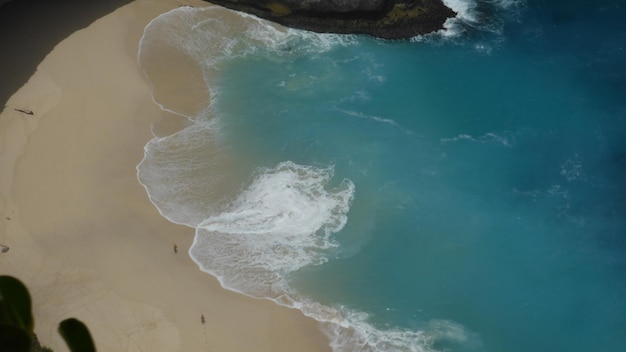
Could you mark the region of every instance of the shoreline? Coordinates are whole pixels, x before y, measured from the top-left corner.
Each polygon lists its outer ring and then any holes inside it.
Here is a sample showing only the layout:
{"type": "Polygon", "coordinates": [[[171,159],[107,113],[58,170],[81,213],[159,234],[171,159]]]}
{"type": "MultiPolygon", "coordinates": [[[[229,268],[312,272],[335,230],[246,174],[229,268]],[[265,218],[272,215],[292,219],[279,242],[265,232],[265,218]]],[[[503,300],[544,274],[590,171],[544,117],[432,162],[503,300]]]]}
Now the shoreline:
{"type": "Polygon", "coordinates": [[[151,124],[175,118],[152,102],[149,86],[136,63],[137,46],[145,26],[156,16],[181,5],[206,6],[206,2],[191,0],[137,0],[101,18],[85,29],[75,32],[57,45],[39,65],[36,73],[9,100],[0,117],[0,212],[0,243],[11,248],[0,256],[4,274],[16,276],[28,286],[33,299],[36,332],[42,344],[58,351],[67,350],[56,331],[58,322],[68,317],[80,318],[90,328],[98,350],[127,351],[253,351],[330,351],[329,343],[313,319],[306,318],[300,311],[282,307],[268,300],[257,300],[222,288],[215,278],[201,271],[186,253],[194,238],[193,229],[171,223],[160,215],[138,181],[135,167],[142,158],[143,146],[152,138],[151,124]],[[14,109],[33,110],[32,117],[14,109]]]}

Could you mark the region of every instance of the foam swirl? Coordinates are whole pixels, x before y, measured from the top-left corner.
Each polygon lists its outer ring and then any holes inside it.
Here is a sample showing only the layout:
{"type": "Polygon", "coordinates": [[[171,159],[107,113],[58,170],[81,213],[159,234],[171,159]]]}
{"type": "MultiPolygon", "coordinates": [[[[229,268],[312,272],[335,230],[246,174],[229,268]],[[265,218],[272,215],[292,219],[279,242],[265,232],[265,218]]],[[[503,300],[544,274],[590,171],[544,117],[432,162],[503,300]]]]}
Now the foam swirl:
{"type": "Polygon", "coordinates": [[[327,191],[326,187],[333,174],[333,169],[298,165],[292,162],[284,162],[271,169],[260,169],[249,187],[240,194],[225,211],[207,218],[197,227],[196,237],[190,253],[195,262],[204,270],[216,275],[224,286],[253,296],[274,298],[285,293],[273,287],[284,280],[286,275],[304,266],[320,264],[327,260],[325,251],[337,245],[330,236],[342,229],[347,221],[347,213],[354,195],[354,185],[346,179],[337,187],[327,191]]]}

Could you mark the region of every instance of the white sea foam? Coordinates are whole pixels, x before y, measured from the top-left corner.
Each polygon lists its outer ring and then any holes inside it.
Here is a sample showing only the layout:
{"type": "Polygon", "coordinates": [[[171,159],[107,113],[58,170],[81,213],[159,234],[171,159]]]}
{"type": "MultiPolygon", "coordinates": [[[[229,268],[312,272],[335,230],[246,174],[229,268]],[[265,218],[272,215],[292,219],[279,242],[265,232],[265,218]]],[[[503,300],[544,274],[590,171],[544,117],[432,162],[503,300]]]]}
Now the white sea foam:
{"type": "Polygon", "coordinates": [[[335,110],[352,117],[368,120],[374,121],[379,123],[386,124],[396,127],[403,131],[407,134],[415,134],[414,132],[398,124],[395,120],[378,116],[368,115],[358,111],[342,109],[337,107],[336,106],[335,110]]]}
{"type": "MultiPolygon", "coordinates": [[[[320,54],[328,51],[338,46],[344,46],[356,44],[357,37],[353,35],[342,35],[327,33],[319,33],[299,30],[290,28],[278,27],[258,18],[254,16],[241,13],[242,17],[250,19],[251,25],[245,30],[245,35],[251,47],[267,49],[269,59],[286,55],[297,56],[311,54],[320,54]]],[[[259,50],[254,52],[259,55],[259,50]]]]}
{"type": "Polygon", "coordinates": [[[456,18],[464,21],[471,22],[477,22],[478,18],[475,9],[476,11],[477,4],[476,0],[443,0],[444,5],[450,8],[457,13],[456,18]]]}
{"type": "Polygon", "coordinates": [[[333,169],[298,165],[291,162],[284,162],[272,169],[260,169],[252,183],[223,212],[207,217],[197,228],[197,234],[190,252],[192,257],[201,268],[219,277],[224,286],[259,297],[275,298],[285,293],[282,289],[276,290],[275,285],[280,286],[286,275],[304,266],[321,264],[327,260],[327,250],[337,245],[331,235],[342,229],[347,221],[347,213],[354,195],[354,185],[347,179],[334,189],[325,189],[333,174],[333,169]]]}
{"type": "Polygon", "coordinates": [[[579,181],[586,181],[587,179],[583,168],[583,164],[578,154],[573,157],[568,159],[561,164],[561,168],[560,172],[561,176],[565,178],[569,182],[578,180],[579,181]]]}
{"type": "Polygon", "coordinates": [[[137,173],[139,181],[146,189],[151,200],[164,216],[172,222],[194,227],[203,220],[208,212],[219,210],[219,203],[207,204],[207,199],[219,200],[224,197],[223,192],[227,187],[227,181],[224,176],[225,166],[228,156],[225,150],[216,143],[217,119],[207,121],[198,121],[184,129],[170,136],[152,139],[144,148],[144,157],[137,167],[137,173]]]}
{"type": "Polygon", "coordinates": [[[480,346],[481,342],[479,337],[468,331],[463,326],[448,320],[431,320],[414,330],[394,328],[381,329],[371,324],[368,315],[362,312],[344,311],[345,322],[334,322],[330,324],[323,325],[324,331],[330,339],[333,352],[386,352],[390,351],[399,352],[430,352],[441,351],[435,345],[462,345],[466,348],[471,347],[472,349],[480,346]]]}
{"type": "Polygon", "coordinates": [[[460,134],[457,136],[449,138],[444,138],[440,139],[440,144],[446,144],[458,142],[463,141],[469,142],[484,143],[495,143],[507,148],[511,148],[514,147],[514,136],[510,136],[506,137],[492,132],[490,132],[478,137],[476,137],[466,134],[460,134]]]}
{"type": "MultiPolygon", "coordinates": [[[[457,13],[456,17],[447,19],[443,26],[445,28],[434,33],[413,38],[414,41],[425,41],[456,40],[465,36],[468,32],[479,33],[481,37],[487,34],[495,35],[495,42],[501,40],[501,34],[504,24],[504,19],[511,19],[516,17],[520,13],[520,9],[523,8],[524,0],[442,0],[445,5],[457,13]]],[[[487,52],[491,52],[491,45],[487,42],[477,43],[475,38],[473,47],[478,51],[487,52]]]]}

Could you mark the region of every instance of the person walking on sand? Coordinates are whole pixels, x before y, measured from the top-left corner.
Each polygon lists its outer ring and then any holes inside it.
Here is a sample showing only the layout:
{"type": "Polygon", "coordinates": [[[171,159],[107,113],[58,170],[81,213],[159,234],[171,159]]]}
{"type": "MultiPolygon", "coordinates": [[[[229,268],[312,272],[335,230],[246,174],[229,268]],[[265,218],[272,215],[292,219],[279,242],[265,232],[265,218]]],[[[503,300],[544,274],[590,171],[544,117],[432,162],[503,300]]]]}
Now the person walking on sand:
{"type": "Polygon", "coordinates": [[[174,253],[177,253],[178,252],[178,248],[176,244],[175,243],[173,247],[174,253]]]}
{"type": "Polygon", "coordinates": [[[203,314],[201,316],[201,323],[204,324],[205,324],[205,318],[203,314]]]}

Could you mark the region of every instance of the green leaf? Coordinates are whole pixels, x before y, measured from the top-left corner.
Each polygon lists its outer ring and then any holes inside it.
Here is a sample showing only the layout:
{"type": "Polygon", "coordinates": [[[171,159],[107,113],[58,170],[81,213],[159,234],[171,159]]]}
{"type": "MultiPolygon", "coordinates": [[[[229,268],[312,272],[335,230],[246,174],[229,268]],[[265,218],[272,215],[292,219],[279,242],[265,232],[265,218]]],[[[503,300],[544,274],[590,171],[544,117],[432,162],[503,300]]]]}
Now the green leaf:
{"type": "Polygon", "coordinates": [[[30,350],[31,342],[31,336],[27,332],[20,328],[14,325],[4,323],[0,323],[0,347],[3,352],[27,352],[30,350]]]}
{"type": "Polygon", "coordinates": [[[96,351],[94,343],[90,334],[85,324],[74,318],[70,318],[61,322],[59,326],[59,332],[72,352],[94,352],[96,351]]]}
{"type": "Polygon", "coordinates": [[[33,332],[34,324],[32,312],[31,298],[27,289],[21,281],[11,276],[0,276],[0,323],[10,324],[22,329],[30,336],[33,332]]]}

